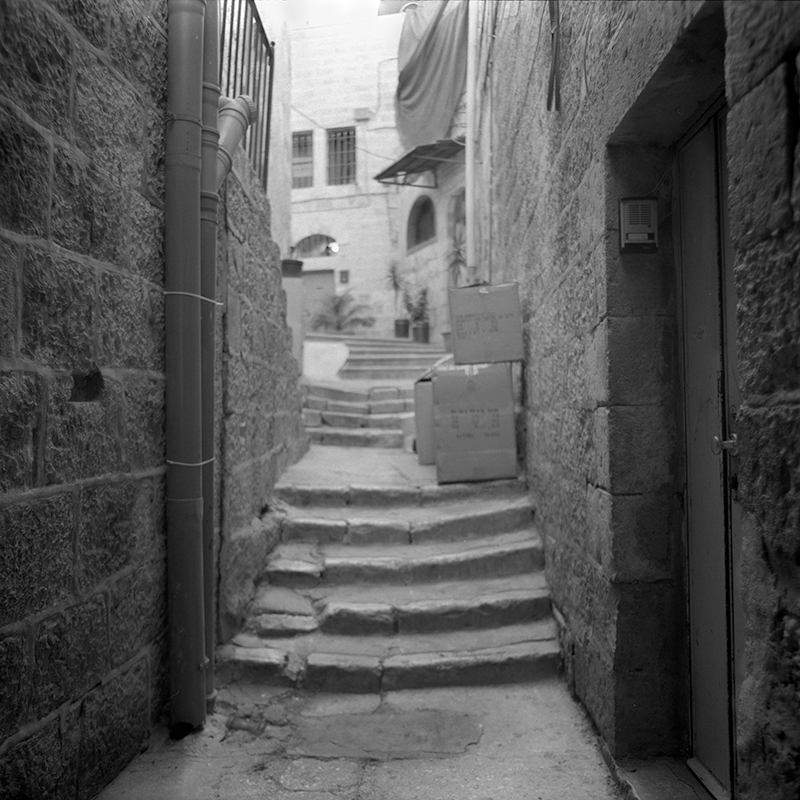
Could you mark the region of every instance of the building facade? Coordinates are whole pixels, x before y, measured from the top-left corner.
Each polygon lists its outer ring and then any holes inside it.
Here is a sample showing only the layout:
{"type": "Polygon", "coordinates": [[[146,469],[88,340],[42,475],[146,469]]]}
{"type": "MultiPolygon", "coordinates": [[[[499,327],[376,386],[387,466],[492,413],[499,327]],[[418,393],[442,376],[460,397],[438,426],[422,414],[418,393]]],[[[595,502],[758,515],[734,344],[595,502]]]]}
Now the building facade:
{"type": "Polygon", "coordinates": [[[296,26],[292,32],[292,120],[294,177],[292,195],[292,257],[303,261],[303,270],[335,270],[335,292],[351,291],[357,302],[367,305],[376,322],[366,335],[393,336],[393,295],[386,283],[386,274],[392,262],[398,260],[403,232],[399,229],[397,189],[376,183],[372,177],[399,154],[400,146],[394,123],[394,95],[397,71],[397,50],[400,28],[398,16],[387,16],[316,26],[296,26]]]}
{"type": "Polygon", "coordinates": [[[546,550],[548,576],[561,623],[567,676],[615,756],[676,755],[689,759],[698,776],[720,796],[790,798],[799,792],[798,555],[800,551],[800,253],[797,235],[797,55],[800,48],[800,4],[793,2],[561,2],[478,4],[482,58],[477,76],[481,106],[477,200],[483,275],[495,282],[518,281],[523,301],[525,342],[526,469],[546,550]]]}

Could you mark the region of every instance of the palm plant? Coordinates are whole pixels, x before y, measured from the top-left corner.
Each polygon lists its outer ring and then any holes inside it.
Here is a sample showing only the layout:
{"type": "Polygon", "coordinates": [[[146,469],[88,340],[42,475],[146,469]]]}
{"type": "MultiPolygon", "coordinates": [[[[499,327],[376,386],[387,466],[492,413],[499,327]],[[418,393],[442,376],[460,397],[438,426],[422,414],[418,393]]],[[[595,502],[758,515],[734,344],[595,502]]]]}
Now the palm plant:
{"type": "Polygon", "coordinates": [[[369,306],[357,302],[352,294],[348,291],[341,294],[333,294],[326,297],[322,302],[320,308],[311,321],[311,329],[316,330],[326,330],[338,332],[348,332],[360,327],[371,327],[375,322],[375,318],[368,314],[369,306]]]}
{"type": "Polygon", "coordinates": [[[396,313],[400,294],[405,288],[405,281],[400,272],[398,262],[393,259],[389,264],[385,277],[385,281],[388,288],[391,289],[394,295],[394,307],[396,313]]]}

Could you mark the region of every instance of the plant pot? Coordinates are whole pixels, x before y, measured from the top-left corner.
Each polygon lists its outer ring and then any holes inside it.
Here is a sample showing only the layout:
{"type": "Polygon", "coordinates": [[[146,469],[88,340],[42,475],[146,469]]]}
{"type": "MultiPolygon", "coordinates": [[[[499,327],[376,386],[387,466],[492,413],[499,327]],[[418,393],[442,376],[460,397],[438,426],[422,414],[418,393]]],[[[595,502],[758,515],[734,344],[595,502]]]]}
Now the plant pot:
{"type": "Polygon", "coordinates": [[[420,343],[429,343],[430,327],[428,322],[424,322],[422,323],[415,323],[412,327],[412,335],[413,341],[420,343]]]}
{"type": "Polygon", "coordinates": [[[396,338],[409,338],[409,333],[410,323],[408,319],[395,319],[394,324],[394,333],[396,338]]]}

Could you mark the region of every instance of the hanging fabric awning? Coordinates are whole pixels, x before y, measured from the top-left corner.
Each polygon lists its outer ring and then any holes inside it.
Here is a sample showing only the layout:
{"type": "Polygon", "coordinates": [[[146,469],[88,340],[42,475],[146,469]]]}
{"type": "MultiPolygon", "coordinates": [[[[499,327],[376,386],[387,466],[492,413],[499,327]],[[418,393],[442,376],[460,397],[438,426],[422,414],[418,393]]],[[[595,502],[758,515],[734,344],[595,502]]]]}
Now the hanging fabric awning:
{"type": "Polygon", "coordinates": [[[449,135],[454,114],[465,88],[467,59],[467,0],[425,0],[407,6],[400,40],[398,58],[399,77],[395,101],[397,129],[403,146],[407,148],[436,143],[449,135]]]}
{"type": "Polygon", "coordinates": [[[457,139],[447,139],[428,144],[417,146],[375,177],[375,180],[385,184],[406,185],[410,183],[423,173],[429,172],[433,173],[433,182],[428,184],[414,183],[423,188],[437,188],[436,172],[443,163],[452,163],[458,154],[464,150],[464,136],[457,139]]]}

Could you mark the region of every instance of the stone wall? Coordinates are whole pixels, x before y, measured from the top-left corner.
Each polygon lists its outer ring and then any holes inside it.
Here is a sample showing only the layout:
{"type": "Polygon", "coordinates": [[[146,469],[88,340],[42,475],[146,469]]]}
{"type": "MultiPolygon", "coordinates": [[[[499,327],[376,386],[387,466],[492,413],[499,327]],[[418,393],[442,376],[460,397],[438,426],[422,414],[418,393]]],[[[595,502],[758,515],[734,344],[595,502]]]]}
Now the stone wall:
{"type": "Polygon", "coordinates": [[[523,298],[526,347],[527,469],[539,526],[546,543],[548,577],[562,623],[567,675],[615,754],[685,753],[689,749],[688,677],[678,303],[674,244],[673,148],[722,89],[728,102],[729,193],[738,303],[738,356],[744,404],[739,419],[742,447],[739,483],[745,533],[740,563],[733,573],[745,608],[738,704],[738,790],[741,797],[795,797],[800,739],[797,724],[800,689],[797,586],[800,575],[800,412],[800,275],[797,232],[799,4],[774,2],[560,2],[561,108],[546,110],[552,51],[547,3],[498,3],[491,79],[494,126],[480,184],[493,187],[480,216],[491,221],[492,281],[519,280],[523,298]],[[658,195],[661,248],[656,257],[619,254],[617,202],[621,196],[658,195]]]}
{"type": "Polygon", "coordinates": [[[223,302],[221,348],[219,355],[221,412],[220,416],[221,538],[219,625],[223,641],[237,631],[244,608],[265,565],[267,555],[274,542],[261,519],[269,507],[273,485],[285,467],[297,460],[309,445],[301,420],[302,399],[299,390],[299,367],[292,354],[292,333],[286,322],[286,295],[283,289],[279,247],[271,240],[269,205],[241,148],[223,188],[218,251],[218,299],[223,302]]]}
{"type": "Polygon", "coordinates": [[[742,447],[740,478],[744,529],[740,571],[745,629],[741,687],[738,700],[739,777],[741,798],[795,798],[800,791],[800,581],[800,245],[797,224],[800,219],[800,112],[798,108],[798,54],[800,50],[800,6],[796,3],[764,2],[729,2],[724,5],[728,35],[726,61],[731,218],[736,272],[739,372],[743,401],[740,417],[742,447]]]}
{"type": "Polygon", "coordinates": [[[619,256],[616,204],[619,196],[659,193],[667,206],[671,182],[665,149],[642,144],[619,152],[607,146],[629,108],[698,7],[696,3],[561,3],[561,109],[546,110],[551,47],[546,3],[503,4],[498,16],[493,85],[492,178],[494,207],[481,215],[492,220],[492,281],[519,280],[523,304],[526,348],[527,472],[547,555],[547,571],[557,611],[563,621],[565,665],[571,685],[587,707],[613,752],[659,754],[685,745],[685,683],[680,664],[685,655],[682,636],[681,520],[675,457],[676,371],[674,266],[668,229],[661,231],[663,244],[656,257],[619,256]]]}
{"type": "MultiPolygon", "coordinates": [[[[163,174],[166,59],[166,0],[1,0],[0,5],[0,335],[0,581],[0,797],[92,798],[146,743],[168,700],[164,480],[164,339],[163,174]]],[[[241,150],[225,187],[219,239],[219,283],[217,405],[217,543],[234,538],[262,513],[277,475],[304,447],[295,364],[292,359],[276,246],[271,242],[268,205],[241,150]]]]}
{"type": "Polygon", "coordinates": [[[166,654],[165,547],[163,516],[164,440],[163,205],[161,201],[166,39],[164,4],[145,2],[6,0],[0,4],[0,322],[0,680],[0,795],[6,797],[90,798],[142,748],[167,699],[166,654]]]}

